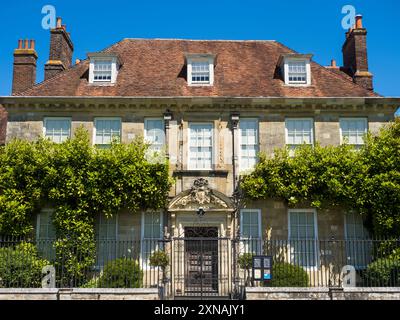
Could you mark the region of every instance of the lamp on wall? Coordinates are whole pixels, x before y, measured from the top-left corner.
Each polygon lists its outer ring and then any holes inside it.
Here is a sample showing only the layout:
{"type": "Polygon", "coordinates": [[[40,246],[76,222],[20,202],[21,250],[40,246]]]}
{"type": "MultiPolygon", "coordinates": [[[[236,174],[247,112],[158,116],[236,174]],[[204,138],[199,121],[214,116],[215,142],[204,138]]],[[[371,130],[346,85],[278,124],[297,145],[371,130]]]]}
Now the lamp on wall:
{"type": "Polygon", "coordinates": [[[200,217],[204,216],[205,212],[204,208],[203,207],[199,207],[197,211],[198,216],[200,217]]]}
{"type": "Polygon", "coordinates": [[[162,115],[164,116],[164,120],[167,121],[171,121],[172,119],[172,112],[169,110],[168,110],[162,115]]]}
{"type": "Polygon", "coordinates": [[[240,118],[240,114],[237,112],[232,112],[230,118],[231,116],[231,119],[233,126],[234,129],[237,128],[240,118]]]}

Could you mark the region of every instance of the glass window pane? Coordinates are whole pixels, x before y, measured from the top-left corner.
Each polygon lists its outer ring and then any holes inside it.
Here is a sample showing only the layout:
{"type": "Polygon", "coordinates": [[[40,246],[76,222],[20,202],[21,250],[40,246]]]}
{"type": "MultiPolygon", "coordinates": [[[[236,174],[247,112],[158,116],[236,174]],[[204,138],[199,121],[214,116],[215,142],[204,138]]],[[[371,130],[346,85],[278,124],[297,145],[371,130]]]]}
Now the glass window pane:
{"type": "Polygon", "coordinates": [[[46,118],[44,122],[45,130],[45,137],[53,142],[58,143],[60,143],[65,141],[70,137],[70,133],[71,129],[70,128],[71,124],[69,119],[46,118]]]}
{"type": "Polygon", "coordinates": [[[144,218],[144,224],[143,237],[147,239],[160,239],[162,235],[161,232],[161,224],[160,213],[158,212],[145,212],[143,216],[144,218]]]}
{"type": "Polygon", "coordinates": [[[342,118],[340,121],[340,126],[342,134],[342,141],[349,144],[354,145],[361,145],[364,143],[363,138],[364,135],[367,131],[367,123],[366,118],[351,119],[342,118]]]}
{"type": "Polygon", "coordinates": [[[293,211],[289,213],[290,223],[289,228],[290,228],[291,252],[291,256],[294,262],[299,264],[303,266],[315,266],[316,262],[316,251],[315,242],[314,240],[318,237],[315,233],[315,228],[314,213],[305,211],[293,211]]]}
{"type": "Polygon", "coordinates": [[[100,145],[102,144],[107,145],[111,144],[114,140],[118,142],[120,141],[121,133],[121,120],[119,119],[97,119],[95,120],[96,132],[95,143],[100,145]]]}
{"type": "Polygon", "coordinates": [[[193,169],[211,169],[212,163],[212,128],[213,128],[212,124],[202,124],[190,123],[189,126],[189,157],[190,161],[189,166],[193,169]]]}

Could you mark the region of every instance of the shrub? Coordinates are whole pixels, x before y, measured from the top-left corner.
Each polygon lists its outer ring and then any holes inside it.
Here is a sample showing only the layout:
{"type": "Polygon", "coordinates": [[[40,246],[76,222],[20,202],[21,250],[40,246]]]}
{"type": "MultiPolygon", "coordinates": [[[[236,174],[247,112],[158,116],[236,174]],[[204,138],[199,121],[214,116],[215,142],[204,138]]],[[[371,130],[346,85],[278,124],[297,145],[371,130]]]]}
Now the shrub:
{"type": "Polygon", "coordinates": [[[163,271],[169,264],[169,258],[167,254],[163,251],[155,251],[155,252],[151,254],[150,259],[149,257],[150,266],[157,267],[161,267],[163,271]]]}
{"type": "Polygon", "coordinates": [[[97,278],[93,278],[91,279],[84,284],[79,287],[83,288],[98,288],[99,286],[99,279],[97,278]]]}
{"type": "Polygon", "coordinates": [[[266,284],[272,287],[309,287],[309,278],[307,273],[302,267],[293,265],[289,263],[279,262],[273,263],[272,274],[272,280],[266,284]]]}
{"type": "Polygon", "coordinates": [[[47,260],[39,258],[36,247],[30,243],[21,243],[13,247],[6,247],[0,248],[0,287],[13,288],[19,287],[20,288],[28,288],[41,287],[42,273],[42,268],[50,263],[47,260]]]}
{"type": "Polygon", "coordinates": [[[364,274],[364,278],[369,286],[400,286],[400,259],[397,255],[392,255],[385,258],[379,259],[369,264],[364,274]]]}
{"type": "Polygon", "coordinates": [[[253,254],[251,253],[245,253],[241,255],[240,255],[238,259],[238,264],[241,269],[247,270],[252,268],[252,262],[253,254]]]}
{"type": "Polygon", "coordinates": [[[104,268],[103,273],[100,277],[98,283],[99,288],[138,288],[142,287],[143,272],[140,267],[137,261],[131,259],[123,258],[118,259],[114,260],[107,263],[104,268]]]}

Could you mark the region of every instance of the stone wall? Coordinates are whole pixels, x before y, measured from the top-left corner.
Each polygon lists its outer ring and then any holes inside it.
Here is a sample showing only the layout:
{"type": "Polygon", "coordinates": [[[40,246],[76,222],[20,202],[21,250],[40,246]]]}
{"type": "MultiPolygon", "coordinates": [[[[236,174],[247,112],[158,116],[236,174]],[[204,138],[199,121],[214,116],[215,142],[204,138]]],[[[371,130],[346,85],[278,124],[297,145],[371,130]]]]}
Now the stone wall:
{"type": "Polygon", "coordinates": [[[150,289],[106,289],[90,288],[86,289],[82,288],[66,289],[34,289],[16,288],[4,289],[0,288],[0,300],[159,300],[158,288],[150,289]]]}
{"type": "MultiPolygon", "coordinates": [[[[266,239],[287,239],[288,235],[288,206],[283,201],[273,200],[260,200],[256,201],[249,201],[244,204],[244,208],[251,209],[261,209],[262,238],[266,239]]],[[[335,208],[333,209],[316,210],[317,222],[318,238],[323,240],[330,239],[345,239],[344,228],[344,220],[345,210],[340,208],[335,208]]],[[[307,206],[301,209],[309,209],[307,206]]]]}
{"type": "Polygon", "coordinates": [[[246,299],[249,300],[400,300],[400,288],[326,288],[319,287],[311,288],[274,288],[276,287],[252,288],[248,287],[246,290],[246,299]]]}

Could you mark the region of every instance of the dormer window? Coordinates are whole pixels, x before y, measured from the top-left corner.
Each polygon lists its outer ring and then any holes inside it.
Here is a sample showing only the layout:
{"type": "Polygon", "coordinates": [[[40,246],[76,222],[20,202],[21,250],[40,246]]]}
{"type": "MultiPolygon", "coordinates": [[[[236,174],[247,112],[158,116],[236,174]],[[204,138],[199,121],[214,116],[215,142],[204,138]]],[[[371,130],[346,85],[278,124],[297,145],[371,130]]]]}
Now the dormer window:
{"type": "Polygon", "coordinates": [[[311,71],[310,62],[312,55],[292,54],[288,54],[286,55],[282,55],[279,63],[281,67],[283,77],[286,85],[295,86],[306,86],[311,84],[311,71]]]}
{"type": "Polygon", "coordinates": [[[96,59],[98,60],[94,60],[93,65],[94,63],[93,76],[93,81],[96,82],[111,82],[112,78],[112,60],[102,60],[96,59]]]}
{"type": "Polygon", "coordinates": [[[288,80],[289,84],[306,84],[307,80],[306,61],[302,60],[304,61],[298,60],[300,61],[288,61],[288,80]]]}
{"type": "Polygon", "coordinates": [[[94,53],[88,55],[90,60],[89,75],[89,83],[101,85],[102,84],[113,84],[116,82],[118,71],[120,64],[119,60],[117,56],[103,53],[94,53]]]}
{"type": "Polygon", "coordinates": [[[190,86],[209,86],[213,85],[214,79],[214,55],[208,54],[186,54],[187,68],[187,81],[190,86]]]}
{"type": "Polygon", "coordinates": [[[204,83],[209,84],[210,82],[210,65],[208,61],[195,61],[190,65],[192,66],[191,77],[191,82],[192,84],[197,83],[204,83]]]}

